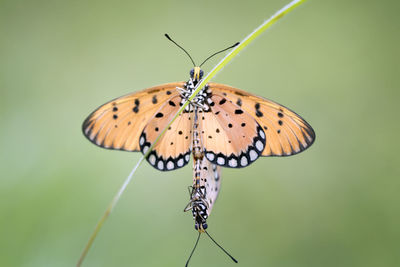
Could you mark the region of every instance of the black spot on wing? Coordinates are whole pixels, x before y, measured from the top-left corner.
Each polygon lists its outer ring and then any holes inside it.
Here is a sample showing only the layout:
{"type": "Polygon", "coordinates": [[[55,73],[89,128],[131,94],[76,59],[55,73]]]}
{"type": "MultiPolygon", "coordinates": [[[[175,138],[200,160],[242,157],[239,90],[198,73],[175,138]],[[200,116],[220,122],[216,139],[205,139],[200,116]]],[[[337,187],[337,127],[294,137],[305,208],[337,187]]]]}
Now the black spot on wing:
{"type": "MultiPolygon", "coordinates": [[[[233,168],[240,168],[245,167],[249,165],[260,157],[262,153],[265,148],[266,141],[265,134],[259,125],[257,128],[257,136],[254,137],[252,144],[247,147],[245,151],[242,151],[238,154],[234,154],[228,155],[221,153],[216,153],[213,151],[209,151],[205,148],[205,156],[208,160],[214,164],[221,166],[233,168]]],[[[227,142],[230,143],[230,140],[227,142]]]]}
{"type": "Polygon", "coordinates": [[[257,103],[255,105],[255,115],[258,117],[262,117],[263,115],[263,113],[258,109],[260,109],[260,105],[261,104],[257,103]]]}
{"type": "Polygon", "coordinates": [[[152,103],[155,104],[157,104],[158,100],[157,99],[157,95],[154,95],[152,99],[152,103]]]}
{"type": "Polygon", "coordinates": [[[139,111],[139,107],[140,103],[139,99],[135,99],[134,102],[135,105],[132,110],[134,111],[132,112],[138,113],[139,111]]]}

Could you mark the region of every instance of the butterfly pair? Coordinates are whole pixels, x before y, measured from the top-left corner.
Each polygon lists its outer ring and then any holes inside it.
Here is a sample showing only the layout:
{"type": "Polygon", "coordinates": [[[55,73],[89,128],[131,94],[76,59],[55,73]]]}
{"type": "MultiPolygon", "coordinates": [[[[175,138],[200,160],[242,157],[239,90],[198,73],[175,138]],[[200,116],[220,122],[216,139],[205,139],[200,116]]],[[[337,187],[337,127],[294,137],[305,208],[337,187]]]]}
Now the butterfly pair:
{"type": "MultiPolygon", "coordinates": [[[[201,234],[207,227],[206,220],[210,214],[220,188],[220,167],[240,168],[248,166],[261,156],[287,156],[297,154],[310,146],[315,138],[314,131],[308,123],[295,113],[287,108],[274,102],[226,85],[215,83],[207,83],[161,137],[149,153],[146,159],[155,168],[161,171],[175,170],[188,164],[191,152],[194,159],[194,181],[191,192],[191,199],[186,209],[192,209],[196,228],[201,234]]],[[[194,67],[187,82],[168,83],[117,98],[99,107],[85,120],[82,127],[84,135],[93,143],[104,148],[129,151],[140,151],[145,154],[162,131],[169,123],[181,107],[190,97],[203,76],[203,71],[198,67],[194,67]]],[[[177,44],[181,48],[190,56],[184,49],[177,44]]]]}

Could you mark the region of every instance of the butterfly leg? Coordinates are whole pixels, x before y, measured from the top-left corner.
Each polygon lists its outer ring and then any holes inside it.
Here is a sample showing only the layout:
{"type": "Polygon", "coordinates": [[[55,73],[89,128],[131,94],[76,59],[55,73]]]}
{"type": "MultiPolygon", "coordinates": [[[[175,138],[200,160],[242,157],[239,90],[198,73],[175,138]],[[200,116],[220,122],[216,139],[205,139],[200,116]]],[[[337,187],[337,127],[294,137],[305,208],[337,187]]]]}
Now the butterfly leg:
{"type": "Polygon", "coordinates": [[[190,198],[192,196],[193,192],[193,187],[192,186],[188,186],[188,191],[190,198]]]}
{"type": "Polygon", "coordinates": [[[184,211],[185,212],[186,212],[193,209],[193,201],[192,200],[185,206],[184,211]]]}
{"type": "Polygon", "coordinates": [[[190,97],[190,93],[189,90],[188,90],[184,88],[176,87],[177,90],[184,99],[186,99],[189,95],[190,97]]]}
{"type": "MultiPolygon", "coordinates": [[[[208,209],[209,205],[207,201],[206,202],[205,191],[204,193],[200,190],[190,186],[188,187],[190,198],[190,199],[189,203],[185,206],[184,211],[185,212],[189,211],[190,210],[193,208],[193,203],[198,202],[202,202],[208,209]]],[[[203,188],[204,190],[206,189],[204,188],[203,188]]]]}
{"type": "Polygon", "coordinates": [[[184,211],[185,212],[189,211],[189,210],[193,209],[193,203],[196,201],[198,201],[198,198],[196,192],[195,193],[196,189],[193,187],[195,186],[188,186],[189,195],[190,199],[189,203],[185,206],[184,211]]]}

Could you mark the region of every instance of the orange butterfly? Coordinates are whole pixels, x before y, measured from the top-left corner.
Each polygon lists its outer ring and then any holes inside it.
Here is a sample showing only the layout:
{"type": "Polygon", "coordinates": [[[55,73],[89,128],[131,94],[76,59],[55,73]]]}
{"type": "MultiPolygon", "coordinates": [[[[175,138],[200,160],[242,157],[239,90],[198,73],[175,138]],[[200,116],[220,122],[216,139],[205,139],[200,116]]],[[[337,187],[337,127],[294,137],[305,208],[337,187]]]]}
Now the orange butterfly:
{"type": "MultiPolygon", "coordinates": [[[[289,109],[272,101],[226,85],[215,83],[208,83],[197,95],[171,125],[146,158],[153,167],[162,171],[168,171],[184,167],[189,161],[191,152],[193,156],[194,181],[190,195],[191,199],[185,210],[192,210],[195,226],[199,233],[196,246],[201,233],[206,232],[207,226],[206,221],[218,195],[220,186],[220,166],[234,168],[246,167],[262,156],[289,156],[299,153],[309,147],[315,141],[315,134],[311,126],[298,115],[289,109]]],[[[237,45],[237,44],[213,54],[197,67],[190,55],[166,34],[169,40],[173,42],[187,54],[195,66],[190,72],[190,79],[186,82],[169,83],[153,87],[117,98],[101,106],[88,116],[82,127],[84,135],[92,142],[100,147],[118,150],[147,152],[162,130],[167,126],[179,109],[189,98],[204,75],[200,67],[213,56],[237,45]]],[[[224,250],[235,262],[237,261],[224,250]]]]}
{"type": "MultiPolygon", "coordinates": [[[[201,174],[204,157],[213,164],[226,167],[239,168],[248,166],[261,156],[287,156],[299,153],[309,147],[315,139],[315,133],[309,124],[294,112],[279,104],[226,85],[215,83],[208,83],[191,102],[173,123],[148,155],[147,160],[152,166],[161,171],[168,171],[183,167],[189,162],[191,152],[194,159],[194,183],[192,193],[191,204],[195,203],[194,198],[204,184],[200,186],[200,182],[208,173],[201,174]]],[[[93,143],[104,148],[129,151],[140,151],[145,154],[161,131],[171,120],[180,108],[188,99],[203,76],[203,72],[200,68],[195,66],[190,72],[190,79],[186,82],[170,83],[153,87],[141,91],[117,98],[101,106],[91,114],[84,122],[82,127],[84,135],[93,143]]],[[[200,66],[213,56],[237,45],[238,43],[208,57],[200,66]]],[[[168,39],[172,41],[186,53],[195,65],[194,61],[186,51],[166,35],[168,39]]],[[[198,230],[201,230],[201,223],[197,222],[198,230]]],[[[207,199],[203,192],[202,198],[207,199]]]]}
{"type": "MultiPolygon", "coordinates": [[[[289,109],[275,102],[254,95],[236,88],[216,83],[208,83],[173,123],[155,146],[148,156],[147,161],[158,170],[165,171],[173,170],[185,166],[189,161],[194,138],[193,123],[196,114],[198,120],[199,128],[198,132],[203,154],[212,163],[221,166],[235,168],[247,167],[261,156],[289,156],[301,152],[310,146],[315,139],[315,134],[311,126],[298,115],[289,109]]],[[[84,122],[82,128],[84,135],[92,142],[100,147],[118,150],[146,152],[157,137],[159,133],[168,123],[191,94],[203,76],[203,71],[198,67],[194,67],[190,72],[190,79],[186,82],[169,83],[153,87],[117,98],[101,106],[88,116],[84,122]]]]}

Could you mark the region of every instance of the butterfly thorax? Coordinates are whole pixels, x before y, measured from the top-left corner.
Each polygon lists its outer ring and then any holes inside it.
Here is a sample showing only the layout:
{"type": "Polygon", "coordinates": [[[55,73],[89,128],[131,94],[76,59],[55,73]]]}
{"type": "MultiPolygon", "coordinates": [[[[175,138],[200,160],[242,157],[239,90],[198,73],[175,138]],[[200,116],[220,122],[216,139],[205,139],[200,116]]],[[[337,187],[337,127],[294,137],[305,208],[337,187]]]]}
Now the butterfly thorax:
{"type": "MultiPolygon", "coordinates": [[[[195,106],[199,108],[203,111],[206,112],[210,111],[210,105],[213,101],[211,99],[211,91],[209,88],[208,83],[205,87],[201,88],[198,94],[191,100],[189,105],[186,107],[184,112],[193,112],[195,106]]],[[[195,90],[198,83],[200,83],[202,75],[198,74],[197,77],[195,71],[193,75],[191,71],[191,76],[189,80],[184,84],[183,88],[177,88],[182,98],[181,105],[182,105],[188,100],[195,90]]],[[[200,69],[198,71],[202,72],[200,69]]]]}
{"type": "MultiPolygon", "coordinates": [[[[190,101],[189,105],[186,107],[184,112],[193,112],[194,108],[194,106],[198,107],[204,111],[208,111],[211,109],[209,108],[207,98],[208,100],[211,95],[211,90],[209,90],[207,84],[205,87],[200,90],[198,94],[194,97],[194,99],[190,101]]],[[[179,91],[182,98],[181,102],[181,106],[182,105],[188,100],[195,90],[196,85],[195,81],[191,78],[184,84],[183,88],[178,88],[179,91]]]]}

